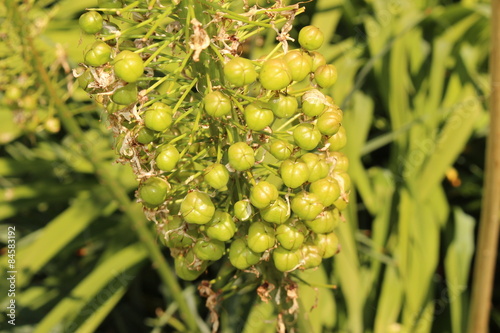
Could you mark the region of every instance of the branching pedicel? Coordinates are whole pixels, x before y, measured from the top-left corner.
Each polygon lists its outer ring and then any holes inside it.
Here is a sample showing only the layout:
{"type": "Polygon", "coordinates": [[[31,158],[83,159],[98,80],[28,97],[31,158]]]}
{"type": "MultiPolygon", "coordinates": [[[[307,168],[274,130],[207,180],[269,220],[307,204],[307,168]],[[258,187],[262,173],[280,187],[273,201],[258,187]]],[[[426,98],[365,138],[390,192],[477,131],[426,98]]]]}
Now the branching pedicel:
{"type": "Polygon", "coordinates": [[[200,0],[152,1],[125,1],[122,8],[108,8],[108,1],[99,1],[99,7],[83,15],[79,22],[86,33],[95,33],[97,41],[86,50],[85,63],[73,71],[81,86],[107,109],[111,128],[116,136],[116,148],[120,162],[129,163],[140,181],[137,196],[148,218],[156,223],[157,229],[175,260],[176,274],[184,280],[196,280],[214,261],[227,260],[234,269],[223,268],[216,280],[203,283],[202,294],[208,296],[215,330],[218,324],[215,309],[218,296],[228,297],[238,285],[238,279],[246,272],[253,272],[262,283],[257,292],[264,301],[275,300],[280,309],[278,330],[284,327],[283,315],[297,313],[297,286],[290,271],[315,268],[338,252],[338,239],[334,231],[342,217],[341,212],[346,206],[350,186],[347,157],[339,151],[346,145],[346,133],[341,124],[343,114],[332,98],[323,94],[322,89],[333,85],[337,79],[336,69],[317,51],[323,43],[323,32],[312,26],[303,27],[298,38],[301,49],[291,50],[289,33],[295,16],[304,10],[297,5],[284,6],[280,0],[268,8],[244,6],[237,11],[238,2],[200,0]],[[278,44],[266,57],[253,60],[244,58],[241,49],[254,38],[269,29],[276,30],[278,44]]]}

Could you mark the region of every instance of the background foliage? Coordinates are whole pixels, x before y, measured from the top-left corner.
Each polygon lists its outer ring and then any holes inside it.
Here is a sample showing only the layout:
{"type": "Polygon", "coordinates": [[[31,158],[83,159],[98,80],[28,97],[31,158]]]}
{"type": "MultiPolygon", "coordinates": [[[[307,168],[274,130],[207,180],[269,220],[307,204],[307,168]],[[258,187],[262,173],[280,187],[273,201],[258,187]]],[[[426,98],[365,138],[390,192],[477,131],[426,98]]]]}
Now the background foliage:
{"type": "MultiPolygon", "coordinates": [[[[305,4],[306,12],[297,18],[292,38],[303,25],[314,24],[323,30],[329,42],[320,50],[339,70],[339,80],[329,92],[344,111],[349,140],[345,152],[350,158],[350,172],[354,185],[345,223],[338,229],[343,251],[316,271],[302,273],[301,304],[303,310],[297,324],[299,332],[464,332],[468,309],[471,264],[474,252],[474,233],[480,210],[489,89],[488,63],[490,10],[488,1],[403,0],[381,1],[316,0],[305,4]],[[338,289],[323,288],[325,284],[336,284],[338,289]]],[[[85,8],[96,6],[96,1],[8,0],[0,5],[0,195],[1,243],[6,244],[7,225],[17,226],[17,332],[132,332],[209,331],[208,314],[194,284],[176,280],[170,257],[155,236],[152,223],[146,221],[133,195],[137,184],[128,166],[114,163],[113,139],[106,126],[105,114],[75,83],[70,70],[82,61],[83,47],[93,38],[80,33],[76,22],[85,8]]],[[[275,317],[272,305],[257,301],[255,294],[242,291],[221,304],[221,332],[274,332],[275,317]]],[[[247,49],[253,59],[274,46],[274,31],[254,39],[247,49]]],[[[500,329],[500,314],[497,302],[493,306],[491,331],[500,329]]],[[[7,305],[6,290],[2,282],[0,304],[7,305]]],[[[3,315],[0,322],[4,330],[12,331],[3,315]]],[[[211,267],[207,277],[216,277],[218,267],[211,267]]]]}

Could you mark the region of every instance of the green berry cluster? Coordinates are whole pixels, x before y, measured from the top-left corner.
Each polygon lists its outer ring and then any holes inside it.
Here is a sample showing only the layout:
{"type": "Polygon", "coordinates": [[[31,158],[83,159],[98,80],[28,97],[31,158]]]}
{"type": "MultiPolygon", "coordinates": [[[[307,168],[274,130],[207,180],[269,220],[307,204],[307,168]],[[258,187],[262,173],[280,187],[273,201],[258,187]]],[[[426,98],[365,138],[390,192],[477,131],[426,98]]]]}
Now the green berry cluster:
{"type": "Polygon", "coordinates": [[[298,34],[299,48],[292,50],[287,40],[294,16],[303,10],[298,5],[285,7],[279,1],[271,8],[254,8],[252,17],[236,13],[227,6],[205,1],[193,1],[192,7],[160,0],[106,11],[104,1],[99,1],[100,7],[81,16],[80,23],[84,32],[96,34],[96,41],[84,52],[85,63],[74,71],[81,86],[107,109],[111,126],[117,138],[116,147],[120,161],[130,163],[140,182],[137,197],[149,219],[155,222],[164,242],[171,250],[178,276],[186,280],[197,279],[211,263],[226,258],[238,270],[259,270],[260,264],[269,263],[279,272],[313,268],[338,252],[338,239],[334,231],[342,219],[341,211],[346,207],[350,188],[347,157],[340,151],[346,144],[346,133],[342,123],[343,114],[332,98],[323,92],[337,81],[337,71],[318,50],[324,42],[323,32],[313,26],[304,27],[298,34]],[[277,26],[281,23],[277,48],[259,59],[248,59],[240,54],[243,45],[264,26],[277,26]]]}

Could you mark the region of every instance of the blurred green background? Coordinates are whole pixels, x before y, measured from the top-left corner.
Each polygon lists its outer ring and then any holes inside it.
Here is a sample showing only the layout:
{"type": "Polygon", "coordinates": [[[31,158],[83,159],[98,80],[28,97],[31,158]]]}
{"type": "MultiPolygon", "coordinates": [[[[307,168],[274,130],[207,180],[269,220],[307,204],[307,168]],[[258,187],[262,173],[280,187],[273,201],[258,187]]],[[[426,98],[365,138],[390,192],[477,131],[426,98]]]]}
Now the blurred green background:
{"type": "MultiPolygon", "coordinates": [[[[305,25],[312,24],[322,29],[327,41],[320,51],[338,68],[339,80],[329,92],[344,111],[348,142],[345,152],[350,158],[350,172],[354,185],[344,222],[338,230],[343,250],[317,270],[300,274],[311,286],[300,284],[302,312],[297,323],[297,332],[464,332],[469,309],[471,274],[483,184],[485,139],[487,134],[489,87],[488,63],[491,12],[489,1],[414,0],[368,1],[315,0],[303,4],[307,10],[296,19],[292,37],[305,25]],[[323,284],[336,284],[336,289],[323,288],[323,284]]],[[[197,284],[180,281],[173,276],[172,261],[133,197],[137,183],[128,165],[116,164],[112,136],[107,127],[105,113],[75,82],[71,72],[83,58],[83,50],[95,37],[81,34],[77,20],[86,8],[97,6],[97,0],[51,0],[29,1],[7,0],[0,4],[0,219],[1,267],[7,271],[7,226],[16,226],[16,327],[7,324],[8,317],[2,315],[0,322],[2,332],[210,332],[209,313],[197,291],[197,284]]],[[[221,332],[274,332],[276,319],[272,304],[261,303],[253,293],[241,293],[221,303],[221,332]]],[[[489,331],[500,331],[500,290],[495,288],[489,331]]],[[[252,58],[273,47],[275,32],[268,32],[261,49],[251,48],[252,58]]],[[[1,282],[0,303],[3,312],[8,304],[7,284],[1,282]]],[[[204,278],[217,276],[215,264],[204,278]]]]}

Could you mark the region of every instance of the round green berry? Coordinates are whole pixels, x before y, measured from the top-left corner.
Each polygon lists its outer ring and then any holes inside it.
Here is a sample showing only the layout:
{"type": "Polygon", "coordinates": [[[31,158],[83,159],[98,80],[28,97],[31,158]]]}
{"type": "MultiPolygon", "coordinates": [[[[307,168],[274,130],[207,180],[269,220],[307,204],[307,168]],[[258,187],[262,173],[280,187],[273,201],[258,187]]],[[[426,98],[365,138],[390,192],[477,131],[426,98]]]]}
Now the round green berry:
{"type": "Polygon", "coordinates": [[[97,41],[92,44],[89,50],[85,53],[84,57],[84,61],[87,65],[96,67],[103,65],[109,61],[111,54],[111,47],[107,44],[101,41],[97,41]]]}
{"type": "Polygon", "coordinates": [[[225,77],[230,83],[237,87],[241,87],[252,83],[257,79],[257,73],[255,67],[250,60],[243,58],[239,57],[235,57],[224,65],[224,69],[223,69],[225,77]]]}
{"type": "Polygon", "coordinates": [[[119,53],[115,58],[113,67],[116,75],[123,80],[127,82],[134,82],[138,80],[142,76],[144,69],[144,63],[142,59],[139,54],[133,52],[128,50],[124,50],[119,53]]]}
{"type": "Polygon", "coordinates": [[[235,170],[240,171],[244,171],[249,169],[254,166],[255,162],[255,158],[253,149],[244,142],[238,142],[231,145],[228,150],[228,155],[229,163],[235,170]]]}
{"type": "Polygon", "coordinates": [[[79,21],[79,25],[82,30],[83,31],[88,34],[94,34],[100,31],[103,27],[103,19],[101,15],[97,12],[95,11],[88,11],[80,16],[79,21]]]}
{"type": "Polygon", "coordinates": [[[299,44],[305,49],[309,51],[319,49],[322,45],[324,40],[324,36],[320,29],[314,26],[309,25],[305,27],[300,30],[298,38],[299,44]]]}
{"type": "Polygon", "coordinates": [[[139,192],[139,196],[143,203],[144,204],[149,207],[156,207],[162,204],[165,200],[170,187],[169,183],[163,179],[158,177],[150,177],[140,185],[138,192],[139,192]]]}
{"type": "Polygon", "coordinates": [[[155,160],[158,168],[163,171],[168,172],[172,171],[176,167],[178,160],[179,162],[180,155],[178,151],[174,145],[168,145],[161,148],[160,152],[155,160]]]}
{"type": "Polygon", "coordinates": [[[314,74],[315,81],[322,87],[325,88],[332,86],[336,83],[337,79],[338,76],[336,67],[334,65],[328,64],[330,65],[323,65],[317,68],[314,74]]]}
{"type": "Polygon", "coordinates": [[[188,193],[182,202],[180,208],[180,212],[182,216],[188,223],[199,224],[205,224],[209,222],[214,215],[215,211],[215,207],[210,198],[206,193],[201,192],[197,191],[192,192],[188,193]]]}
{"type": "Polygon", "coordinates": [[[214,91],[207,94],[203,99],[204,104],[204,108],[207,113],[208,114],[213,117],[221,117],[230,113],[232,108],[231,100],[225,95],[219,91],[214,91]]]}
{"type": "Polygon", "coordinates": [[[228,171],[226,167],[219,163],[214,163],[204,169],[204,181],[212,187],[218,190],[222,190],[227,189],[226,185],[228,183],[230,176],[228,171]]]}
{"type": "Polygon", "coordinates": [[[259,78],[260,82],[265,89],[272,90],[280,90],[286,88],[292,81],[292,75],[291,71],[286,62],[282,59],[278,58],[279,59],[270,59],[265,62],[262,66],[260,71],[259,78]]]}

